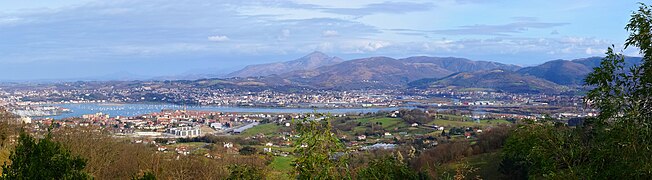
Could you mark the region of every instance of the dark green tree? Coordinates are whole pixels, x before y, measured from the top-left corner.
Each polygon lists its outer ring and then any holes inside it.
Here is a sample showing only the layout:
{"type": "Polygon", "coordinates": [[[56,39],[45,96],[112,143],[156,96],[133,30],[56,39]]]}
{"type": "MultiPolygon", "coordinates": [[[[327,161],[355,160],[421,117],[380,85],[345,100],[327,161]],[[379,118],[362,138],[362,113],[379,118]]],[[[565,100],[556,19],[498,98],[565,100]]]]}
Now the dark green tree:
{"type": "Polygon", "coordinates": [[[36,180],[55,179],[91,179],[91,176],[83,171],[86,164],[86,160],[80,157],[73,155],[59,143],[52,140],[49,134],[44,139],[36,139],[24,132],[21,132],[17,145],[10,155],[11,164],[5,163],[2,167],[2,179],[32,179],[36,180]]]}
{"type": "Polygon", "coordinates": [[[294,152],[297,157],[294,163],[296,175],[298,179],[351,179],[349,171],[348,158],[343,144],[332,131],[332,126],[327,115],[324,120],[314,120],[304,119],[300,122],[296,124],[296,131],[298,138],[294,141],[295,150],[294,152]]]}
{"type": "Polygon", "coordinates": [[[624,44],[626,48],[635,47],[643,55],[641,65],[635,65],[625,64],[624,55],[614,52],[613,46],[607,50],[606,56],[601,63],[586,79],[587,85],[596,87],[587,94],[586,100],[588,104],[599,109],[600,113],[598,117],[589,119],[588,123],[592,126],[593,140],[592,156],[602,157],[595,160],[594,164],[591,168],[599,172],[604,177],[614,177],[637,179],[652,179],[652,128],[652,7],[641,3],[639,9],[631,15],[631,19],[625,28],[631,33],[624,44]]]}
{"type": "Polygon", "coordinates": [[[235,164],[237,165],[232,165],[228,167],[230,174],[227,180],[260,180],[264,179],[264,175],[263,170],[247,165],[239,165],[235,164]]]}
{"type": "Polygon", "coordinates": [[[252,155],[257,153],[258,152],[257,148],[250,146],[246,146],[239,150],[239,152],[241,155],[252,155]]]}
{"type": "Polygon", "coordinates": [[[427,177],[418,175],[420,174],[409,167],[405,163],[394,157],[387,156],[382,158],[373,160],[365,167],[358,172],[357,177],[358,179],[379,180],[387,180],[402,179],[406,180],[427,179],[427,177]]]}
{"type": "Polygon", "coordinates": [[[503,148],[503,161],[501,171],[519,178],[578,179],[652,179],[652,131],[652,19],[651,6],[641,4],[639,10],[633,13],[629,22],[625,27],[631,33],[625,43],[626,48],[638,48],[639,52],[643,57],[640,65],[625,64],[625,55],[615,52],[615,46],[609,47],[601,63],[585,80],[588,87],[592,88],[585,98],[587,106],[598,109],[601,113],[596,117],[588,118],[583,126],[574,129],[562,126],[556,126],[548,122],[532,122],[516,129],[503,148]]]}

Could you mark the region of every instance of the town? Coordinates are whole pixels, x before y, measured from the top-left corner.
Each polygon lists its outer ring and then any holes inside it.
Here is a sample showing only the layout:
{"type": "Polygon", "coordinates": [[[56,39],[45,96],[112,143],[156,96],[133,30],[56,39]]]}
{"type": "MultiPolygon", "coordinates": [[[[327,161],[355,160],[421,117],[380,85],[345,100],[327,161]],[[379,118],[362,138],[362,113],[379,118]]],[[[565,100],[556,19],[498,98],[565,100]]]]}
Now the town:
{"type": "Polygon", "coordinates": [[[304,119],[322,119],[327,117],[332,121],[340,139],[346,142],[346,147],[353,150],[390,149],[401,146],[416,139],[426,140],[416,147],[424,148],[436,146],[440,141],[455,138],[473,139],[483,132],[499,126],[509,125],[520,121],[549,119],[572,125],[577,123],[578,119],[595,116],[596,110],[584,108],[581,96],[511,93],[480,89],[469,90],[451,89],[388,89],[340,91],[336,90],[304,90],[291,92],[268,90],[253,91],[240,89],[182,88],[155,88],[151,86],[142,86],[131,89],[109,88],[70,89],[66,88],[21,88],[17,86],[4,86],[0,91],[0,104],[18,116],[20,121],[35,131],[43,132],[52,127],[81,128],[93,127],[108,131],[115,137],[127,139],[133,143],[154,145],[156,151],[181,155],[197,154],[207,157],[215,157],[221,155],[208,153],[204,139],[212,137],[232,137],[220,145],[232,152],[238,152],[243,149],[256,148],[283,158],[292,155],[293,127],[297,121],[304,119]],[[187,109],[188,105],[176,105],[169,109],[162,109],[130,116],[102,112],[100,107],[94,112],[55,120],[56,115],[70,113],[77,110],[61,107],[70,104],[106,104],[104,110],[114,107],[119,108],[124,104],[181,102],[173,97],[193,100],[182,102],[195,106],[219,107],[224,106],[242,107],[244,112],[227,112],[187,109]],[[378,108],[372,112],[345,112],[324,114],[315,112],[273,112],[274,109],[297,108],[307,108],[333,110],[351,108],[378,108]],[[269,112],[246,112],[248,108],[271,108],[269,112]],[[417,119],[410,119],[408,114],[419,114],[417,119]]]}

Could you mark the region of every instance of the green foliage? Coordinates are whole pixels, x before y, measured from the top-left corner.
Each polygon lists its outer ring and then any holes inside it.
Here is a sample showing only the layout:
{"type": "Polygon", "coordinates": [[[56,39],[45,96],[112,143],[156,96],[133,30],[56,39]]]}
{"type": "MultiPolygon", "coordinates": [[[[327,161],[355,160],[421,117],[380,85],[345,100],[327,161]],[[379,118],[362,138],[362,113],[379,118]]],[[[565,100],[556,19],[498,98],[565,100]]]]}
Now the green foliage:
{"type": "Polygon", "coordinates": [[[427,179],[427,177],[423,177],[418,173],[413,170],[404,163],[399,160],[395,158],[390,156],[386,156],[386,157],[374,160],[369,163],[367,167],[358,172],[357,177],[358,179],[381,180],[385,180],[402,179],[406,180],[419,179],[427,179]]]}
{"type": "Polygon", "coordinates": [[[306,119],[296,124],[296,129],[298,138],[294,141],[295,149],[294,153],[297,157],[294,162],[297,179],[351,179],[350,174],[348,171],[348,164],[347,157],[344,146],[332,131],[332,127],[328,118],[320,121],[306,119]]]}
{"type": "Polygon", "coordinates": [[[426,124],[432,121],[432,118],[424,111],[420,109],[414,109],[410,110],[402,109],[399,112],[399,116],[406,122],[410,124],[415,123],[422,124],[426,124]]]}
{"type": "Polygon", "coordinates": [[[624,55],[614,52],[614,46],[607,49],[606,56],[598,67],[586,77],[586,84],[593,89],[587,93],[586,101],[589,106],[599,109],[600,113],[597,117],[587,119],[584,125],[575,129],[561,127],[548,123],[534,123],[522,126],[509,138],[504,149],[502,168],[503,172],[517,178],[542,178],[560,179],[564,178],[577,179],[652,179],[652,131],[652,15],[651,11],[652,7],[642,4],[638,11],[634,12],[626,29],[630,31],[630,35],[625,44],[626,48],[632,46],[639,48],[640,53],[644,55],[642,65],[625,69],[624,55]]]}
{"type": "Polygon", "coordinates": [[[651,7],[641,3],[639,10],[633,13],[629,22],[624,28],[631,32],[625,43],[626,47],[635,46],[643,56],[642,66],[634,66],[628,69],[624,69],[624,55],[613,52],[612,48],[609,48],[603,61],[586,79],[587,84],[596,87],[587,94],[588,101],[600,110],[601,114],[596,118],[590,120],[594,127],[593,131],[594,135],[596,150],[593,150],[592,155],[600,158],[593,168],[601,173],[605,177],[638,178],[650,179],[652,175],[652,130],[652,20],[651,7]]]}
{"type": "Polygon", "coordinates": [[[501,164],[501,171],[504,173],[513,177],[523,178],[528,177],[534,178],[539,177],[553,178],[566,177],[577,179],[586,176],[579,176],[588,168],[585,159],[589,157],[587,147],[581,140],[581,132],[567,127],[556,127],[551,123],[534,124],[524,125],[514,130],[503,149],[503,160],[501,164]]]}
{"type": "Polygon", "coordinates": [[[261,169],[258,169],[252,166],[246,165],[239,165],[235,164],[237,165],[232,165],[228,167],[230,174],[227,180],[260,180],[264,179],[264,174],[261,169]]]}
{"type": "Polygon", "coordinates": [[[239,152],[241,155],[252,155],[257,153],[258,152],[257,148],[250,146],[246,146],[239,150],[239,152]]]}
{"type": "Polygon", "coordinates": [[[37,139],[33,138],[23,131],[19,137],[17,146],[10,156],[11,164],[4,163],[3,168],[2,179],[90,179],[91,176],[82,171],[86,164],[86,160],[73,155],[59,143],[52,140],[49,134],[43,139],[37,139]]]}

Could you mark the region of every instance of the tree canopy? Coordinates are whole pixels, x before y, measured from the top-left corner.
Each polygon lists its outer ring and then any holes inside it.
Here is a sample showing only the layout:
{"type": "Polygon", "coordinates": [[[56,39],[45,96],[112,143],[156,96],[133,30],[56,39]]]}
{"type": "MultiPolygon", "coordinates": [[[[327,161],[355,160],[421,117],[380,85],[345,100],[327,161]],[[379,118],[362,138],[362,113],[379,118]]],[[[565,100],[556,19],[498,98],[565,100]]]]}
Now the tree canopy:
{"type": "Polygon", "coordinates": [[[585,80],[587,86],[593,88],[587,94],[585,98],[588,107],[597,108],[600,112],[597,117],[588,118],[581,127],[575,128],[565,127],[549,122],[539,122],[523,125],[517,129],[508,140],[503,151],[502,172],[520,178],[549,178],[558,179],[562,178],[581,179],[614,179],[618,178],[631,179],[652,179],[652,131],[652,7],[641,3],[639,10],[632,13],[629,23],[624,27],[631,33],[625,43],[625,48],[637,48],[643,56],[641,65],[626,65],[623,53],[617,53],[613,45],[607,49],[606,54],[601,63],[585,80]]]}
{"type": "Polygon", "coordinates": [[[10,156],[10,164],[5,163],[2,168],[2,179],[89,179],[92,177],[83,171],[86,164],[86,160],[78,156],[73,155],[59,143],[52,140],[49,135],[42,139],[35,139],[23,131],[19,136],[17,145],[10,156]]]}

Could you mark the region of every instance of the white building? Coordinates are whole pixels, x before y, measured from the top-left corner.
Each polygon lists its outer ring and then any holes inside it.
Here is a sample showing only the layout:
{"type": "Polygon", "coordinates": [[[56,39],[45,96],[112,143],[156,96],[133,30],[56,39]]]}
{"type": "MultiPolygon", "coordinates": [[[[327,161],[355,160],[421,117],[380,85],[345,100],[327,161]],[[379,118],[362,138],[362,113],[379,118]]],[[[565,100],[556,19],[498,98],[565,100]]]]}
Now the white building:
{"type": "Polygon", "coordinates": [[[167,130],[167,132],[176,136],[185,137],[196,137],[201,135],[201,131],[199,127],[195,126],[196,127],[183,127],[171,128],[167,130]]]}
{"type": "Polygon", "coordinates": [[[222,123],[215,122],[217,123],[211,123],[210,126],[211,128],[216,129],[222,129],[223,127],[222,123]]]}

